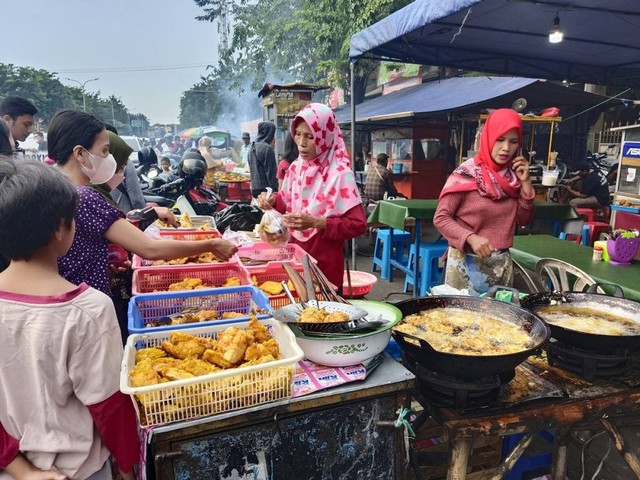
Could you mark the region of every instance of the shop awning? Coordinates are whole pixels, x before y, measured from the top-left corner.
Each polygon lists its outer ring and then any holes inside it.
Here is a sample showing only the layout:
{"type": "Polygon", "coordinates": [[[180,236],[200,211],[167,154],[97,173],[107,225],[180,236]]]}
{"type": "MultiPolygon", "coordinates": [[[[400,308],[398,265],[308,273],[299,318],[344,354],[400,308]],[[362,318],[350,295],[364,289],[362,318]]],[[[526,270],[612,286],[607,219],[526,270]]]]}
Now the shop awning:
{"type": "Polygon", "coordinates": [[[630,87],[640,87],[640,0],[417,0],[406,7],[351,37],[350,56],[353,60],[363,56],[404,62],[453,67],[480,72],[562,80],[574,83],[589,83],[630,87]],[[548,34],[557,16],[565,40],[554,44],[549,42],[548,34]]]}
{"type": "MultiPolygon", "coordinates": [[[[399,123],[412,117],[436,116],[447,113],[477,113],[484,108],[497,108],[510,107],[516,98],[525,98],[528,104],[525,113],[531,109],[538,109],[555,106],[561,109],[561,115],[565,115],[567,108],[574,112],[576,107],[588,107],[607,101],[606,97],[536,79],[513,77],[458,77],[440,81],[436,81],[414,86],[369,100],[357,105],[356,114],[356,123],[394,121],[399,123]]],[[[343,124],[351,121],[349,104],[335,111],[339,123],[343,124]]],[[[619,103],[619,99],[605,102],[609,106],[619,103]]]]}

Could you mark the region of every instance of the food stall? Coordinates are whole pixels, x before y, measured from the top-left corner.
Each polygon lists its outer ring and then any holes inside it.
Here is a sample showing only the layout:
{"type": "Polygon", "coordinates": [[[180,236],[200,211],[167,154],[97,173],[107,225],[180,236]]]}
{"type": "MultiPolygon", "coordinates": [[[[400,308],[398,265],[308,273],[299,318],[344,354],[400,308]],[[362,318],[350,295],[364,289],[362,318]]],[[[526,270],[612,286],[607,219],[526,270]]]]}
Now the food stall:
{"type": "Polygon", "coordinates": [[[263,121],[268,121],[276,124],[276,144],[274,150],[277,157],[284,154],[284,144],[285,134],[289,133],[290,122],[302,108],[313,101],[313,94],[328,87],[319,85],[307,84],[299,82],[294,82],[286,84],[280,85],[266,83],[257,95],[262,98],[263,116],[263,121]]]}
{"type": "Polygon", "coordinates": [[[622,131],[622,147],[619,160],[619,165],[612,207],[611,223],[613,228],[640,229],[640,125],[611,128],[611,131],[622,131]]]}
{"type": "Polygon", "coordinates": [[[383,153],[387,154],[394,184],[397,190],[408,198],[437,198],[448,173],[446,169],[447,160],[446,155],[447,150],[445,146],[449,144],[449,126],[447,122],[436,120],[414,121],[410,127],[380,128],[371,130],[371,161],[374,162],[378,154],[383,153]]]}

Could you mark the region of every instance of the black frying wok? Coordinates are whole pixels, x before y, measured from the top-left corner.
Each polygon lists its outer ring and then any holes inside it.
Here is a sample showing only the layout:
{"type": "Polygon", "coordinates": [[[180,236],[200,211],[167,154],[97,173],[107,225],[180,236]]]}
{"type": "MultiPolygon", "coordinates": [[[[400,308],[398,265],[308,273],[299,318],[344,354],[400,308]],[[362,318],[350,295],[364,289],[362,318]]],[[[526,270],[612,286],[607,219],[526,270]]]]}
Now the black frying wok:
{"type": "Polygon", "coordinates": [[[549,329],[545,323],[534,314],[517,306],[489,299],[483,299],[465,296],[434,296],[400,302],[396,306],[405,316],[426,310],[449,307],[462,309],[496,317],[522,327],[532,338],[532,346],[525,351],[502,355],[489,355],[485,356],[453,354],[436,351],[424,340],[397,331],[393,331],[394,338],[404,351],[423,366],[437,372],[463,378],[475,378],[491,376],[506,372],[514,368],[541,347],[548,339],[550,335],[549,329]],[[420,341],[420,347],[406,340],[410,338],[420,341]]]}
{"type": "MultiPolygon", "coordinates": [[[[622,316],[627,319],[640,324],[640,303],[620,297],[615,297],[594,293],[597,285],[594,285],[587,293],[573,292],[546,292],[529,295],[522,303],[522,307],[535,313],[538,308],[556,304],[588,309],[622,316]]],[[[551,336],[569,345],[591,350],[604,351],[625,348],[636,349],[640,347],[640,335],[615,336],[587,333],[568,329],[556,324],[549,324],[551,331],[551,336]]]]}

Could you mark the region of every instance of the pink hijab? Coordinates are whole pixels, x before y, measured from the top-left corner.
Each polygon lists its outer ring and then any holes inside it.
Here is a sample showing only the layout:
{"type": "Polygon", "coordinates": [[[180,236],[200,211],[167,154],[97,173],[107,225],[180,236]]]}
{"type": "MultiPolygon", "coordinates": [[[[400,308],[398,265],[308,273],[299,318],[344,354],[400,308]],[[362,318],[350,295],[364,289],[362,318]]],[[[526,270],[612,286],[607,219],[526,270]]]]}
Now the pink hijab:
{"type": "Polygon", "coordinates": [[[507,197],[516,198],[519,194],[520,182],[510,167],[513,159],[503,165],[499,165],[492,160],[491,153],[496,140],[511,129],[517,129],[519,143],[522,144],[522,122],[518,113],[511,109],[499,109],[494,111],[489,115],[482,131],[480,142],[480,150],[475,157],[464,162],[455,169],[449,177],[440,194],[440,198],[449,193],[470,191],[477,190],[481,196],[485,196],[493,200],[497,200],[507,197]]]}
{"type": "MultiPolygon", "coordinates": [[[[291,123],[291,135],[294,135],[296,126],[303,120],[313,132],[317,155],[314,159],[307,161],[299,157],[294,161],[286,172],[281,191],[281,197],[287,206],[287,212],[302,213],[324,218],[340,216],[362,202],[350,164],[350,159],[339,127],[333,112],[329,107],[318,103],[311,103],[304,107],[291,123]]],[[[303,231],[292,231],[292,235],[299,241],[307,241],[317,233],[318,229],[308,229],[303,231]]]]}

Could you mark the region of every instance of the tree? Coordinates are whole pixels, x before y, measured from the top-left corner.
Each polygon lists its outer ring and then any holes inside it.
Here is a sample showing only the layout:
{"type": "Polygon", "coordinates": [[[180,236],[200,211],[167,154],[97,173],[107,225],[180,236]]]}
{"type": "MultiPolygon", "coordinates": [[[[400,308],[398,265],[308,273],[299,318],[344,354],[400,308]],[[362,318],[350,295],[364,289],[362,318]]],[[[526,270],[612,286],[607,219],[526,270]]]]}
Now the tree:
{"type": "MultiPolygon", "coordinates": [[[[282,76],[306,82],[325,83],[348,90],[349,82],[349,66],[348,49],[350,36],[408,4],[411,0],[239,0],[230,4],[229,0],[194,0],[204,11],[199,20],[216,21],[225,10],[229,12],[234,31],[231,44],[218,65],[217,72],[231,72],[236,80],[233,86],[238,87],[238,79],[252,79],[252,87],[255,91],[261,87],[271,70],[282,76]]],[[[356,80],[363,86],[374,67],[371,61],[360,61],[357,67],[356,80]]],[[[364,95],[364,88],[357,89],[364,95]]]]}

